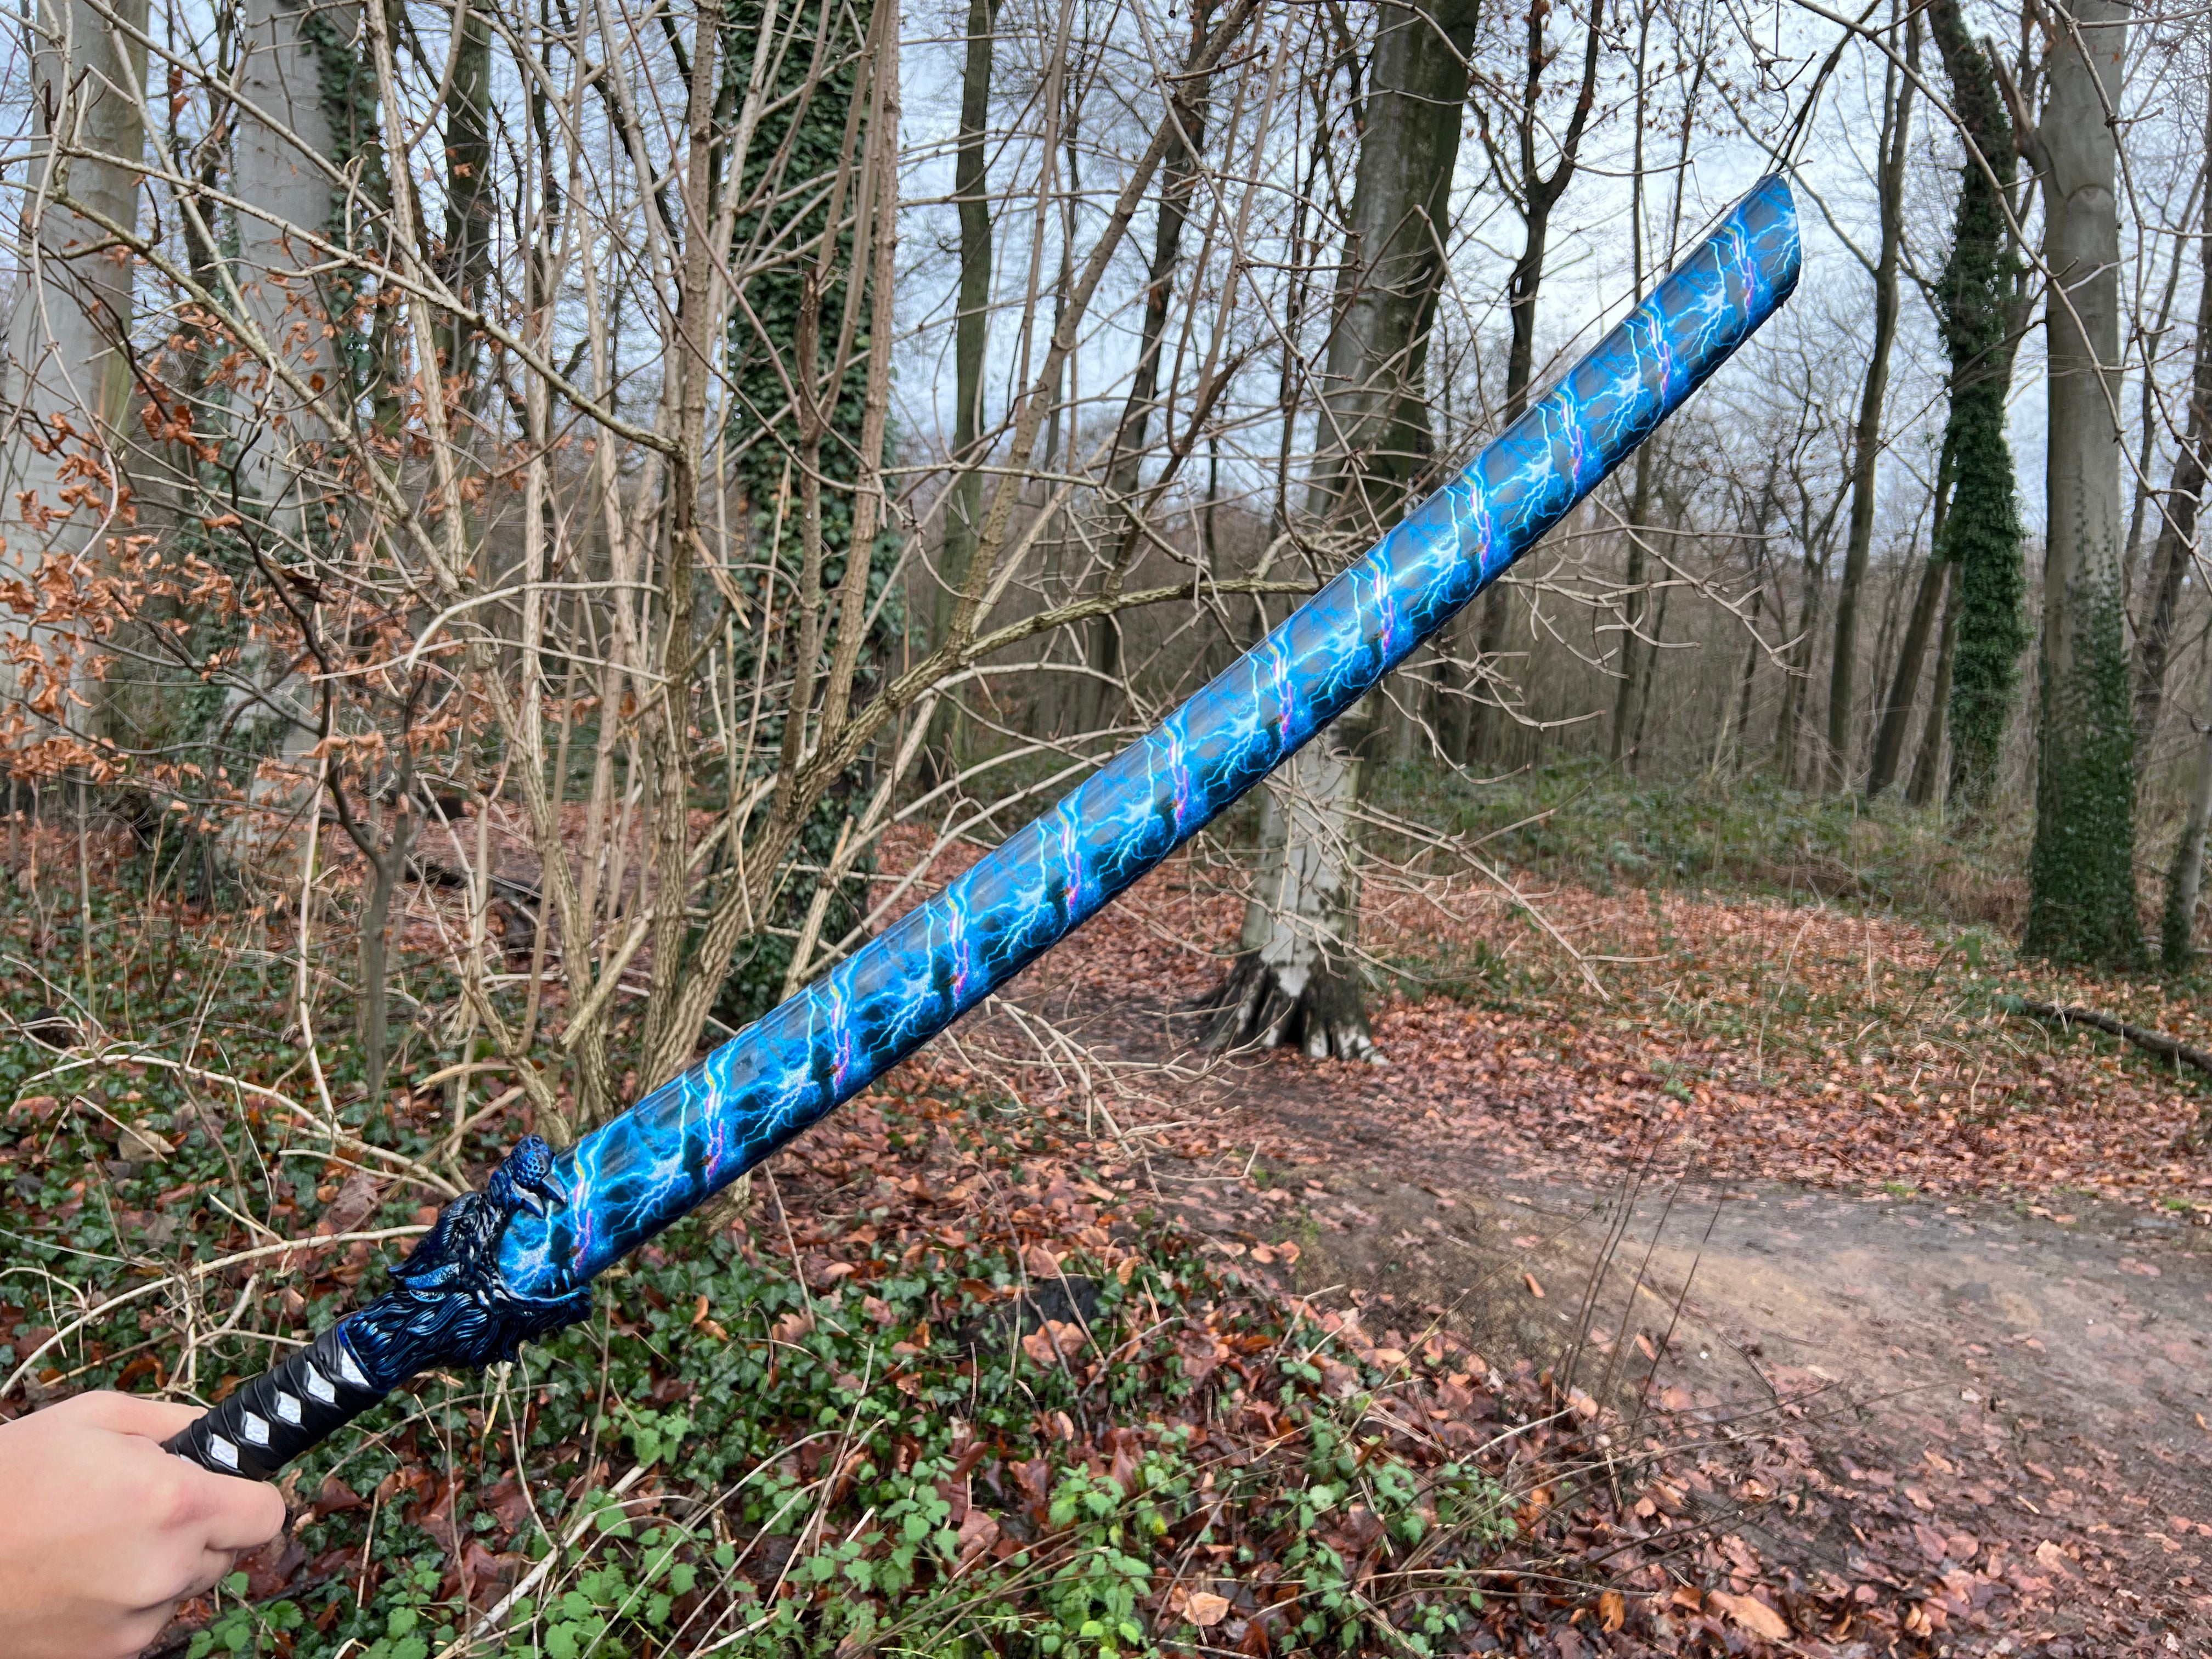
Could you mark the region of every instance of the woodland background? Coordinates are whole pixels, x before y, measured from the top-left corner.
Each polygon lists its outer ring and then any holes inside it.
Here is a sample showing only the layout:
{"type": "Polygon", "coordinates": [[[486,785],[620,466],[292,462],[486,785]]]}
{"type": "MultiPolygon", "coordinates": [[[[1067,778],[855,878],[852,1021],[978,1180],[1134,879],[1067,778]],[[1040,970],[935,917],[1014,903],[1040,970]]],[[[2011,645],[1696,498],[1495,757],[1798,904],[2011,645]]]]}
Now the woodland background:
{"type": "MultiPolygon", "coordinates": [[[[1348,1100],[1406,1050],[1409,1006],[1496,1007],[1571,1036],[1642,1003],[1638,967],[1679,949],[1616,901],[1699,888],[1905,919],[1894,972],[1928,976],[1844,1041],[1789,992],[1798,947],[1761,912],[1784,982],[1700,994],[1758,1014],[1752,1099],[1771,1042],[1914,1069],[1863,1086],[1943,1120],[1844,1163],[1752,1164],[1778,1180],[2045,1195],[2054,1180],[2197,1214],[2195,1095],[2160,1083],[2136,1140],[2069,1120],[2023,1158],[1977,1104],[1988,1033],[2037,1010],[2100,1009],[2124,1043],[2198,1070],[2203,849],[2212,816],[2212,621],[2197,519],[2212,434],[2212,33],[2188,8],[1625,0],[1528,4],[990,0],[902,9],[834,0],[52,0],[10,34],[0,601],[17,1237],[9,1410],[92,1378],[216,1397],[308,1328],[518,1133],[587,1129],[779,1001],[1158,720],[1444,479],[1638,301],[1755,178],[1785,171],[1803,216],[1807,275],[1791,304],[1573,517],[1267,789],[1202,837],[1136,914],[1171,968],[1012,997],[854,1117],[917,1185],[856,1200],[857,1146],[811,1195],[738,1198],[668,1249],[547,1385],[440,1380],[399,1431],[301,1480],[322,1542],[270,1559],[180,1626],[179,1646],[412,1656],[512,1639],[553,1654],[816,1644],[844,1656],[932,1631],[980,1647],[1418,1645],[1776,1640],[1880,1614],[1893,1641],[1936,1641],[1928,1595],[1778,1580],[1687,1527],[1701,1580],[1655,1545],[1604,1589],[1557,1592],[1592,1547],[1543,1530],[1570,1478],[1414,1437],[1349,1454],[1394,1366],[1469,1422],[1496,1408],[1577,1469],[1620,1404],[1557,1365],[1470,1361],[1462,1332],[1304,1351],[1294,1289],[1200,1262],[1158,1180],[1188,1091],[1213,1067],[1289,1048],[1348,1100]],[[863,1318],[918,1360],[895,1388],[828,1307],[869,1285],[863,1318]],[[882,1414],[779,1462],[794,1420],[882,1414]],[[1192,1533],[1218,1454],[1248,1485],[1192,1533]],[[659,1495],[652,1528],[592,1527],[629,1492],[659,1495]],[[1173,987],[1164,1050],[1127,1024],[1173,987]],[[772,1495],[712,1498],[747,1455],[772,1495]],[[1524,1589],[1481,1612],[1508,1547],[1524,1589]],[[708,1425],[700,1390],[759,1405],[708,1425]]],[[[1148,961],[1118,933],[1080,960],[1148,961]]]]}

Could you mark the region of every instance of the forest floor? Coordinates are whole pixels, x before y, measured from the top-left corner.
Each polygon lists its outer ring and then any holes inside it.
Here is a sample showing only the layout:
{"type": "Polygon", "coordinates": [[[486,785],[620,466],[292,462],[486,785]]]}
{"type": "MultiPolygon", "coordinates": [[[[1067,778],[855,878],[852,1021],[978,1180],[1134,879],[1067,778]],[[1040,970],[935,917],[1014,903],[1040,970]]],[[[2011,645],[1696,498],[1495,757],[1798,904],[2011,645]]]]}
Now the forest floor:
{"type": "Polygon", "coordinates": [[[1013,1094],[1083,1105],[1100,1132],[1143,1149],[1157,1195],[1227,1256],[1268,1261],[1318,1306],[1336,1298],[1467,1340],[1493,1365],[1536,1367],[1556,1395],[1595,1394],[1645,1446],[1766,1448],[1755,1478],[1654,1488],[1709,1528],[1740,1591],[1778,1577],[1851,1584],[1859,1602],[1903,1601],[1903,1630],[1836,1625],[1804,1650],[1876,1652],[1917,1636],[1933,1651],[2068,1655],[2212,1651],[2212,1160],[2185,1148],[2206,1097],[2189,1076],[2107,1039],[2023,1019],[2018,996],[2093,1006],[2205,1045],[2205,1004],[2167,981],[2067,981],[2020,965],[1992,935],[1775,896],[1378,882],[1366,905],[1366,939],[1399,988],[1373,1014],[1382,1064],[1352,1066],[1286,1053],[1201,1054],[1190,1006],[1235,939],[1239,901],[1192,860],[1161,871],[1019,984],[1011,1018],[965,1031],[961,1061],[1013,1094]],[[1047,1016],[1063,1036],[1060,1058],[1042,1069],[1013,1025],[1047,1016]]]}
{"type": "MultiPolygon", "coordinates": [[[[2212,1161],[2195,1147],[2212,1088],[2098,1033],[2029,1019],[2023,999],[2092,1007],[2212,1049],[2212,997],[2185,981],[2055,976],[2012,957],[2019,897],[2002,845],[1952,846],[1932,823],[1788,798],[1604,797],[1566,776],[1527,799],[1396,802],[1391,809],[1478,858],[1369,868],[1363,919],[1382,1065],[1203,1051],[1191,1008],[1234,946],[1244,863],[1206,843],[1158,872],[981,1011],[776,1158],[753,1202],[692,1219],[609,1279],[596,1319],[534,1349],[526,1376],[437,1376],[293,1472],[294,1528],[181,1619],[164,1654],[380,1659],[507,1656],[1055,1652],[1728,1655],[2154,1654],[2212,1651],[2212,1408],[2203,1375],[2212,1306],[2212,1161]]],[[[324,1050],[348,1146],[303,1103],[304,1051],[270,1012],[294,993],[292,921],[139,893],[120,845],[96,862],[49,849],[0,890],[0,1176],[12,1196],[0,1281],[0,1419],[81,1386],[150,1387],[213,1400],[358,1299],[456,1182],[475,1180],[532,1122],[510,1089],[480,1112],[454,1085],[406,1084],[372,1107],[342,1036],[324,1050]]],[[[410,1031],[397,1076],[451,1078],[448,888],[405,896],[410,1031]]],[[[319,1028],[346,1030],[345,950],[317,939],[319,1028]]],[[[955,848],[913,883],[918,898],[974,856],[955,848]]],[[[914,838],[887,848],[882,876],[913,874],[914,838]]]]}

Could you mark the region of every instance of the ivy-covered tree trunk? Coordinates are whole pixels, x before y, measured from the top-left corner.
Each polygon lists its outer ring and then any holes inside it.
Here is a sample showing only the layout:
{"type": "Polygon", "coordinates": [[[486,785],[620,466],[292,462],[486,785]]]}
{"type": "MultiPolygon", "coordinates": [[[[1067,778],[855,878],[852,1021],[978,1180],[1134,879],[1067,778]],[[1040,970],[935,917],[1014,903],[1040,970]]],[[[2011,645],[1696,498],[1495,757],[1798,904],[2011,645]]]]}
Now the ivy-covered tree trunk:
{"type": "MultiPolygon", "coordinates": [[[[1389,4],[1381,9],[1351,216],[1349,243],[1326,361],[1322,422],[1327,448],[1309,483],[1307,509],[1316,528],[1361,544],[1397,521],[1413,486],[1431,465],[1433,443],[1423,374],[1449,222],[1449,198],[1477,10],[1473,0],[1437,0],[1423,8],[1389,4]]],[[[1358,763],[1372,708],[1365,704],[1342,719],[1343,732],[1325,734],[1271,792],[1272,809],[1263,816],[1261,872],[1236,964],[1209,1000],[1218,1012],[1207,1034],[1212,1044],[1297,1042],[1316,1056],[1369,1057],[1372,1051],[1357,963],[1358,763]]]]}
{"type": "MultiPolygon", "coordinates": [[[[858,502],[884,457],[881,410],[871,420],[870,371],[881,307],[866,271],[854,271],[854,232],[849,222],[817,285],[817,314],[835,319],[848,305],[852,282],[866,290],[853,303],[859,319],[845,372],[819,394],[821,489],[809,532],[793,458],[804,452],[799,422],[788,407],[784,367],[799,360],[807,274],[790,264],[761,270],[749,278],[727,346],[727,370],[738,386],[736,410],[781,410],[771,443],[735,443],[728,482],[747,505],[762,565],[726,573],[757,619],[789,614],[814,539],[823,592],[840,592],[853,558],[861,558],[868,605],[858,659],[865,687],[905,623],[894,602],[878,604],[896,557],[896,538],[884,533],[872,495],[864,514],[858,502]]],[[[739,938],[726,963],[696,961],[697,937],[687,942],[688,973],[707,975],[715,987],[709,1012],[715,1024],[733,1031],[757,1018],[828,963],[864,917],[872,854],[854,850],[845,833],[878,783],[872,756],[865,755],[828,787],[782,855],[784,873],[753,929],[739,938]],[[803,935],[813,949],[798,961],[803,935]]],[[[851,117],[855,153],[865,152],[875,117],[872,104],[853,106],[877,92],[862,48],[872,33],[872,8],[862,8],[852,20],[859,33],[833,24],[826,71],[804,104],[808,53],[795,48],[777,61],[770,106],[748,151],[744,174],[725,186],[748,199],[780,168],[784,178],[827,179],[838,169],[851,117]]],[[[787,624],[769,632],[738,630],[733,673],[746,681],[757,671],[753,651],[769,655],[770,681],[804,653],[825,665],[832,643],[787,624]]],[[[743,215],[733,226],[733,258],[772,236],[802,243],[819,234],[828,210],[816,204],[799,219],[743,215]]],[[[763,719],[753,775],[733,781],[740,789],[774,764],[794,714],[780,709],[763,719]]],[[[767,13],[759,0],[734,0],[724,27],[749,51],[767,13]]],[[[878,213],[879,230],[891,220],[881,202],[851,204],[844,214],[878,213]]],[[[738,869],[718,855],[712,875],[718,883],[738,879],[738,869]]],[[[680,1067],[690,1049],[672,1042],[667,1053],[680,1067]]],[[[738,53],[729,74],[742,74],[744,57],[738,53]]]]}
{"type": "Polygon", "coordinates": [[[1953,617],[1946,621],[1948,651],[1939,662],[1939,678],[1948,670],[1948,720],[1951,739],[1950,798],[1970,811],[1987,798],[2016,692],[2021,654],[2028,641],[2023,610],[2026,584],[2013,459],[2006,437],[2006,406],[2014,359],[2018,268],[2004,199],[2017,175],[2014,132],[1990,58],[1966,27],[1957,0],[1936,0],[1929,11],[1931,32],[1951,85],[1954,111],[1996,179],[1972,154],[1962,163],[1951,248],[1938,282],[1936,301],[1950,362],[1949,408],[1943,444],[1953,490],[1935,552],[1951,566],[1953,617]]]}
{"type": "Polygon", "coordinates": [[[2031,148],[2045,179],[2048,353],[2047,546],[2044,586],[2036,822],[2026,951],[2056,960],[2133,968],[2143,957],[2134,866],[2134,732],[2129,646],[2120,566],[2123,509],[2117,420],[2119,249],[2116,132],[2106,112],[2118,106],[2128,9],[2115,0],[2075,0],[2055,33],[2045,109],[2031,148]]]}

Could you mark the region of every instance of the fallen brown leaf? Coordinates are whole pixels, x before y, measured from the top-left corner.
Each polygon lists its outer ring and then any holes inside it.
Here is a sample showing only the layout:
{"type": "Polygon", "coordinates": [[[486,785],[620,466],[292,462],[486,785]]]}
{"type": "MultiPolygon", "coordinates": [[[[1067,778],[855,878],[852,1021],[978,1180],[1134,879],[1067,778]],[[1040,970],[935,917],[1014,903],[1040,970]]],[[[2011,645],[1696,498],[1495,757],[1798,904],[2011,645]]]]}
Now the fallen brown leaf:
{"type": "Polygon", "coordinates": [[[1787,1640],[1794,1634],[1790,1624],[1774,1609],[1752,1595],[1715,1590],[1710,1594],[1710,1601],[1722,1607],[1734,1622],[1753,1633],[1771,1641],[1787,1640]]]}

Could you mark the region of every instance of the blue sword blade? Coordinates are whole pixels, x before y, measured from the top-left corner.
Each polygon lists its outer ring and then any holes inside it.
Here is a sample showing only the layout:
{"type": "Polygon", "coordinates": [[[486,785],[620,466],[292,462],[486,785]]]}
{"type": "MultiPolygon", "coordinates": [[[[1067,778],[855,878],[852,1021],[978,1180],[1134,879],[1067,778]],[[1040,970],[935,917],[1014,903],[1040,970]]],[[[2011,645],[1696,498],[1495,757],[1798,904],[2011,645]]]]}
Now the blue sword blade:
{"type": "Polygon", "coordinates": [[[551,1298],[577,1288],[770,1154],[944,1029],[1174,851],[1361,696],[1569,512],[1771,314],[1796,287],[1801,263],[1796,216],[1789,185],[1778,175],[1763,179],[1639,307],[1452,482],[1168,719],[951,885],[728,1042],[555,1158],[544,1212],[515,1212],[501,1243],[501,1273],[516,1294],[551,1298]]]}

